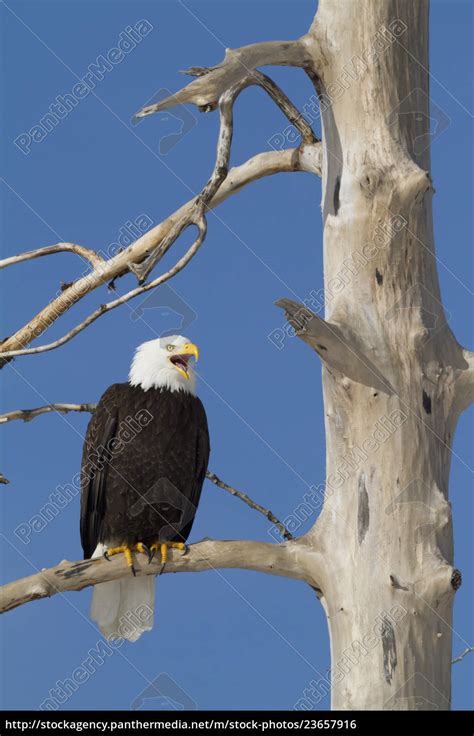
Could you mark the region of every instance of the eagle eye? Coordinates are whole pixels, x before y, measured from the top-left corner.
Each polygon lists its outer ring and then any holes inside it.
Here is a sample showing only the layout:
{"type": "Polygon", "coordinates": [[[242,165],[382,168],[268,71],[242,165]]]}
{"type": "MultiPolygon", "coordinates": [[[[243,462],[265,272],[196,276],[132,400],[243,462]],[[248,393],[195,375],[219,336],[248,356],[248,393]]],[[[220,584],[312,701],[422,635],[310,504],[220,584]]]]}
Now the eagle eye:
{"type": "Polygon", "coordinates": [[[171,352],[172,351],[173,351],[175,346],[172,344],[168,344],[166,347],[167,350],[171,352]]]}

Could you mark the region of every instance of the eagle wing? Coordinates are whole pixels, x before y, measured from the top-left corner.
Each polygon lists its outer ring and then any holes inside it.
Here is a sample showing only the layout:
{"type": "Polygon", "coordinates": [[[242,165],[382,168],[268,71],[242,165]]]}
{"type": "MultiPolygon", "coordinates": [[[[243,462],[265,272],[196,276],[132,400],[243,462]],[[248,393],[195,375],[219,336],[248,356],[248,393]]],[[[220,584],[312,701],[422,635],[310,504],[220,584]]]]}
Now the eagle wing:
{"type": "Polygon", "coordinates": [[[118,384],[114,384],[103,394],[89,423],[84,443],[81,471],[81,499],[80,532],[82,545],[85,559],[89,559],[100,541],[106,501],[106,486],[110,455],[107,449],[114,438],[117,430],[119,408],[117,397],[117,390],[118,384]]]}
{"type": "Polygon", "coordinates": [[[197,441],[196,464],[196,486],[192,501],[196,507],[198,504],[203,484],[207,471],[210,452],[210,444],[207,420],[205,411],[201,401],[197,398],[199,417],[199,428],[197,441]]]}
{"type": "MultiPolygon", "coordinates": [[[[196,512],[199,503],[200,497],[208,466],[210,451],[210,444],[207,420],[206,414],[202,402],[196,396],[197,414],[197,422],[198,430],[196,440],[196,450],[195,481],[189,499],[190,503],[196,512]]],[[[179,536],[186,540],[191,530],[194,520],[194,514],[192,520],[184,527],[179,536]]]]}

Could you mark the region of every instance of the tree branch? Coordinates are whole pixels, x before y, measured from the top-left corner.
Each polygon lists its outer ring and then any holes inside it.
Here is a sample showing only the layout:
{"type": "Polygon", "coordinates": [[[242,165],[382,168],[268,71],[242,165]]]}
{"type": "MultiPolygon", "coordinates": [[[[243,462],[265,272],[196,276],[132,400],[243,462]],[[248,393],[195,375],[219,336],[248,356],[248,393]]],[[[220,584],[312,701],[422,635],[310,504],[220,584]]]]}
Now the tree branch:
{"type": "MultiPolygon", "coordinates": [[[[134,566],[137,575],[146,575],[176,572],[198,572],[221,568],[235,568],[251,570],[303,580],[314,585],[311,564],[314,568],[314,554],[310,555],[304,545],[300,545],[297,541],[275,544],[252,541],[222,541],[206,540],[190,546],[184,555],[176,550],[170,550],[168,560],[163,569],[160,560],[154,559],[149,565],[145,555],[136,554],[134,566]]],[[[103,582],[125,578],[131,574],[121,554],[108,561],[103,558],[74,562],[64,561],[54,567],[5,585],[0,588],[0,614],[31,601],[70,591],[75,591],[103,582]]]]}
{"type": "Polygon", "coordinates": [[[137,275],[140,283],[144,282],[157,263],[183,231],[191,224],[196,224],[196,218],[203,218],[208,205],[226,179],[228,172],[233,134],[233,107],[236,100],[243,90],[252,85],[257,85],[264,89],[299,132],[303,142],[311,145],[318,141],[311,127],[279,87],[267,76],[254,70],[252,73],[241,77],[238,81],[223,92],[219,98],[220,123],[216,158],[213,172],[208,182],[196,199],[194,205],[189,214],[182,218],[172,230],[163,243],[141,264],[132,264],[130,268],[137,275]]]}
{"type": "MultiPolygon", "coordinates": [[[[63,413],[76,412],[86,412],[93,413],[98,405],[89,403],[78,404],[62,403],[57,403],[31,409],[17,410],[0,415],[0,425],[11,421],[20,420],[27,422],[43,414],[55,412],[63,413]]],[[[251,499],[247,494],[234,488],[223,481],[214,473],[207,471],[206,478],[217,486],[243,501],[247,505],[260,513],[278,528],[283,538],[289,541],[295,538],[293,536],[279,519],[270,511],[251,499]]],[[[4,476],[0,474],[0,483],[8,484],[9,482],[4,476]]]]}
{"type": "Polygon", "coordinates": [[[1,260],[0,261],[0,269],[25,261],[35,259],[49,255],[64,252],[72,252],[78,255],[84,259],[90,262],[93,267],[97,266],[103,262],[103,258],[96,252],[83,246],[72,243],[61,242],[54,245],[44,247],[29,251],[1,260]]]}
{"type": "MultiPolygon", "coordinates": [[[[274,82],[262,73],[244,65],[244,59],[253,60],[268,58],[285,60],[291,57],[290,49],[299,49],[297,56],[302,61],[301,50],[305,47],[299,42],[273,42],[227,53],[223,65],[210,70],[200,70],[201,77],[185,89],[202,84],[202,80],[216,91],[215,80],[219,80],[220,129],[214,170],[209,180],[198,196],[182,208],[164,223],[164,232],[157,235],[161,226],[150,231],[123,252],[106,262],[100,262],[92,272],[67,287],[64,291],[34,318],[14,335],[7,338],[0,344],[1,366],[16,356],[46,352],[63,345],[105,313],[143,292],[156,287],[176,274],[187,264],[203,242],[206,232],[205,212],[215,205],[215,200],[229,174],[228,169],[233,131],[233,105],[237,97],[246,87],[256,84],[266,91],[302,136],[302,145],[313,146],[320,144],[310,126],[292,103],[274,82]],[[37,337],[81,298],[99,286],[124,274],[128,271],[134,272],[138,279],[140,286],[110,303],[101,306],[82,322],[61,338],[49,344],[29,349],[25,347],[32,339],[37,337]],[[181,234],[189,225],[197,225],[199,232],[198,237],[186,254],[172,269],[145,286],[141,286],[155,266],[181,234]],[[260,54],[264,46],[271,57],[260,54]]],[[[303,162],[313,172],[321,167],[312,150],[311,155],[296,156],[295,165],[302,167],[303,162]]],[[[163,107],[163,102],[139,113],[138,118],[163,107]]],[[[27,258],[29,254],[24,254],[18,259],[27,258]]]]}
{"type": "Polygon", "coordinates": [[[144,108],[136,113],[136,118],[141,118],[156,112],[184,103],[193,103],[202,111],[206,112],[215,109],[222,94],[232,86],[239,83],[243,78],[253,73],[257,67],[268,65],[279,65],[305,67],[310,60],[306,49],[304,37],[298,40],[263,42],[250,45],[235,49],[227,49],[222,63],[211,68],[194,67],[186,72],[198,78],[182,89],[158,103],[144,108]]]}
{"type": "Polygon", "coordinates": [[[85,319],[62,337],[51,343],[33,348],[27,348],[10,352],[2,355],[0,350],[0,358],[6,361],[18,355],[26,355],[42,353],[55,349],[68,342],[87,327],[104,314],[131,300],[137,296],[150,290],[167,281],[184,268],[195,254],[203,242],[206,232],[207,226],[203,217],[199,222],[195,223],[199,230],[198,236],[183,257],[168,271],[147,284],[139,286],[114,300],[105,304],[101,305],[85,319]]]}
{"type": "Polygon", "coordinates": [[[63,413],[76,412],[94,412],[97,404],[82,403],[84,404],[56,403],[30,409],[17,410],[0,415],[0,425],[15,420],[21,420],[28,422],[40,415],[55,412],[63,413]]]}
{"type": "Polygon", "coordinates": [[[474,401],[474,352],[464,349],[462,352],[462,357],[465,367],[458,371],[456,383],[456,407],[459,413],[460,413],[470,406],[474,401]]]}
{"type": "Polygon", "coordinates": [[[224,482],[215,474],[208,471],[206,474],[206,478],[219,487],[227,491],[232,495],[237,497],[253,509],[264,515],[268,520],[278,528],[283,538],[289,541],[295,538],[293,536],[288,530],[278,519],[272,512],[254,501],[245,493],[238,490],[224,482]]]}
{"type": "Polygon", "coordinates": [[[339,372],[356,382],[375,388],[387,394],[391,394],[395,391],[388,380],[366,354],[356,337],[347,326],[325,321],[316,315],[304,305],[285,298],[277,301],[275,305],[285,310],[287,320],[298,336],[314,350],[325,364],[331,369],[339,372]]]}
{"type": "Polygon", "coordinates": [[[470,646],[465,649],[459,656],[452,660],[451,664],[453,664],[457,663],[461,661],[470,653],[474,652],[474,646],[470,646]]]}
{"type": "MultiPolygon", "coordinates": [[[[79,279],[52,301],[23,327],[0,344],[0,355],[4,363],[14,357],[53,349],[62,345],[109,309],[101,307],[79,326],[59,340],[42,347],[38,350],[28,351],[25,346],[48,329],[53,323],[83,297],[102,285],[127,273],[131,264],[140,262],[157,246],[161,244],[180,220],[188,215],[195,202],[194,198],[181,207],[172,215],[143,235],[124,251],[101,263],[90,273],[79,279]]],[[[298,148],[260,153],[241,165],[231,169],[222,185],[208,204],[208,208],[214,208],[248,184],[261,178],[281,172],[303,171],[321,175],[321,143],[303,145],[298,148]]],[[[147,289],[149,285],[140,291],[135,291],[127,298],[132,298],[147,289]]],[[[155,280],[150,288],[159,285],[155,280]]]]}

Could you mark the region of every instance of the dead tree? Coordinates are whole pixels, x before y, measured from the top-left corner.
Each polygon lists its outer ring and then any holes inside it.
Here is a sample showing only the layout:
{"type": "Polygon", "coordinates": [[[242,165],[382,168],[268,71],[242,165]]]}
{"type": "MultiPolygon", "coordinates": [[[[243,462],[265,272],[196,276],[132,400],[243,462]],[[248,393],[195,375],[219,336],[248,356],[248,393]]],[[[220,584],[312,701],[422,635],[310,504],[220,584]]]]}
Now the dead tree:
{"type": "MultiPolygon", "coordinates": [[[[78,245],[63,243],[5,260],[2,266],[68,249],[90,260],[91,272],[68,287],[28,323],[0,344],[2,361],[59,347],[100,316],[144,291],[157,287],[187,264],[205,239],[207,211],[256,179],[282,171],[305,171],[322,176],[322,212],[326,301],[324,320],[309,308],[284,298],[280,302],[296,332],[322,360],[327,452],[327,478],[324,508],[308,534],[276,544],[208,541],[192,545],[188,556],[171,555],[165,572],[197,571],[215,567],[236,567],[302,579],[316,590],[328,617],[331,644],[333,709],[449,709],[450,701],[451,630],[453,600],[461,575],[453,566],[452,524],[448,493],[451,446],[458,415],[474,400],[474,358],[457,343],[446,321],[439,290],[432,226],[429,137],[428,0],[345,0],[320,0],[318,12],[308,33],[296,41],[258,43],[226,52],[224,62],[210,69],[192,68],[195,80],[171,97],[138,113],[144,116],[177,104],[193,104],[206,113],[218,109],[221,122],[215,170],[200,194],[109,261],[78,245]],[[301,134],[301,144],[293,150],[261,153],[235,169],[228,169],[233,127],[232,115],[235,98],[254,83],[271,97],[301,134]],[[86,294],[132,270],[139,281],[135,290],[102,306],[69,333],[53,343],[27,347],[86,294]],[[322,144],[283,92],[257,68],[277,64],[299,67],[311,80],[319,96],[323,126],[322,144]],[[197,226],[197,237],[190,249],[168,272],[148,281],[149,274],[186,227],[197,226]],[[358,657],[357,666],[345,673],[337,667],[348,650],[358,657]]],[[[119,559],[109,564],[100,560],[66,564],[5,586],[1,592],[2,610],[64,590],[74,590],[127,574],[119,559]]],[[[139,574],[156,573],[155,567],[140,565],[139,574]]]]}

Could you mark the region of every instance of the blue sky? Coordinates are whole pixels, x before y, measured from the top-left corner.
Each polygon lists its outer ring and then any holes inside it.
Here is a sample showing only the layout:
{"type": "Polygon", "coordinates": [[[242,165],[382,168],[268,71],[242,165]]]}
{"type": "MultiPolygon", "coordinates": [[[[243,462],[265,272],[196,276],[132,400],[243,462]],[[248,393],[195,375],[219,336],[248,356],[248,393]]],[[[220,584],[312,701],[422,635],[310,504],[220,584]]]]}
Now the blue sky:
{"type": "MultiPolygon", "coordinates": [[[[2,247],[4,256],[65,240],[104,250],[126,234],[127,223],[159,222],[202,186],[213,166],[218,116],[193,113],[185,123],[189,130],[171,149],[169,138],[180,126],[171,114],[130,126],[131,115],[152,96],[177,89],[184,81],[178,69],[218,63],[226,47],[302,35],[313,17],[315,2],[230,2],[23,2],[8,0],[2,4],[3,185],[2,247]],[[22,137],[41,119],[58,95],[66,96],[99,55],[116,46],[121,32],[145,18],[153,28],[40,143],[22,137]]],[[[110,383],[125,380],[134,346],[176,326],[176,311],[186,318],[186,334],[201,346],[200,393],[208,413],[212,442],[211,469],[284,518],[300,503],[308,485],[324,482],[324,440],[319,366],[310,350],[293,337],[278,348],[267,337],[284,324],[273,302],[281,296],[303,297],[323,286],[319,180],[301,173],[265,179],[247,188],[210,215],[208,239],[193,263],[173,281],[163,300],[146,302],[144,319],[133,319],[136,302],[103,318],[61,349],[39,356],[20,358],[3,370],[3,411],[61,401],[96,401],[110,383]]],[[[136,644],[121,647],[66,701],[65,708],[127,709],[155,677],[165,672],[201,708],[292,708],[312,680],[325,673],[330,663],[325,617],[311,590],[299,582],[242,571],[212,571],[193,575],[167,575],[158,580],[156,627],[136,644]]],[[[468,72],[472,65],[472,3],[436,0],[431,9],[431,97],[444,122],[433,137],[434,217],[442,294],[452,329],[461,343],[472,346],[472,92],[468,72]]],[[[44,416],[29,424],[13,423],[2,429],[2,471],[12,482],[2,490],[2,581],[12,580],[66,559],[81,558],[78,497],[42,529],[20,539],[13,531],[36,515],[57,487],[68,484],[78,470],[87,415],[44,416]]],[[[90,590],[27,605],[1,618],[3,662],[2,706],[37,709],[57,683],[70,677],[101,639],[88,617],[90,590]]],[[[463,585],[455,597],[454,655],[473,643],[473,585],[471,411],[461,417],[455,441],[451,477],[457,565],[463,572],[463,585]]],[[[83,262],[65,253],[2,271],[3,335],[9,334],[52,298],[63,281],[71,281],[85,271],[83,262]]],[[[270,539],[267,521],[207,482],[192,535],[194,542],[204,537],[270,539]]],[[[233,164],[269,147],[268,140],[285,129],[286,121],[261,91],[250,89],[238,99],[233,164]]],[[[473,654],[453,669],[454,708],[472,706],[473,654]]],[[[301,108],[314,93],[302,72],[278,68],[271,73],[301,108]]],[[[86,298],[48,331],[47,340],[61,335],[108,297],[104,289],[86,298]]],[[[134,282],[129,276],[117,285],[121,291],[134,282]]],[[[184,252],[190,233],[172,254],[184,252]]]]}

